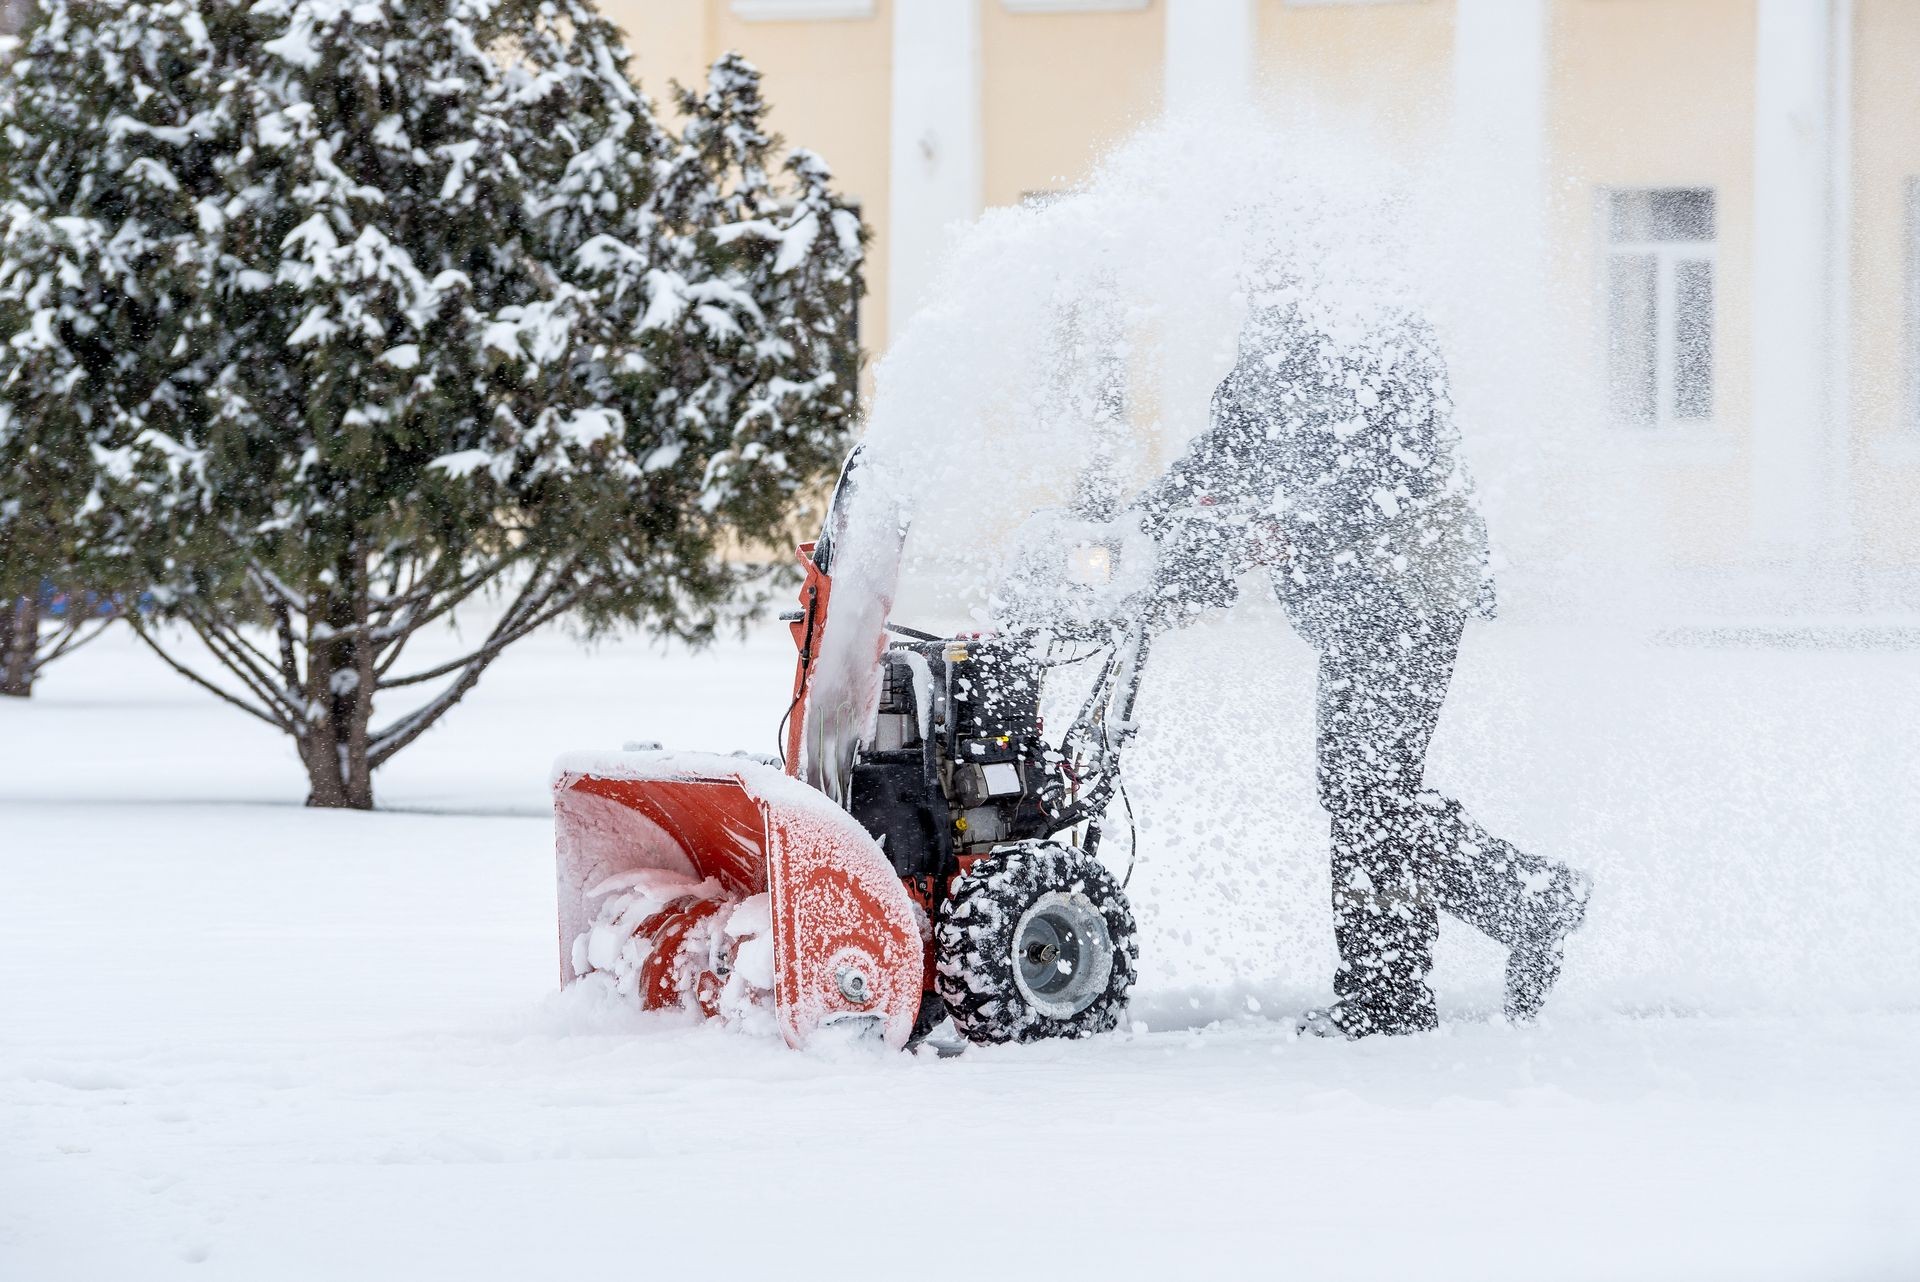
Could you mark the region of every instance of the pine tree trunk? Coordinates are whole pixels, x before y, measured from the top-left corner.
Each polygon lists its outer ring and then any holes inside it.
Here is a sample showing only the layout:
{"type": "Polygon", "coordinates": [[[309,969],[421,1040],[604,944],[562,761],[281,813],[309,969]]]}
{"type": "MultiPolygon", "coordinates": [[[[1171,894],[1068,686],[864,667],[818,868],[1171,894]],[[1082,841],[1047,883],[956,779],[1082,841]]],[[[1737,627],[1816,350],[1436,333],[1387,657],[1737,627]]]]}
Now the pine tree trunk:
{"type": "Polygon", "coordinates": [[[323,715],[300,744],[300,753],[309,777],[309,792],[305,804],[310,807],[370,810],[374,806],[368,761],[368,714],[355,711],[356,700],[328,698],[323,715]]]}
{"type": "Polygon", "coordinates": [[[370,760],[374,647],[364,637],[370,608],[363,558],[347,557],[320,614],[333,633],[309,644],[307,704],[311,710],[307,733],[300,742],[300,752],[309,776],[308,807],[371,810],[373,806],[370,760]]]}
{"type": "Polygon", "coordinates": [[[305,802],[308,807],[371,810],[373,805],[370,775],[363,750],[356,760],[351,748],[342,751],[340,744],[351,741],[351,732],[343,733],[341,729],[302,744],[300,750],[309,778],[309,792],[305,802]],[[326,744],[323,748],[316,741],[326,739],[326,744]]]}
{"type": "Polygon", "coordinates": [[[39,604],[34,598],[22,596],[6,607],[0,607],[0,696],[30,698],[34,679],[39,627],[39,604]]]}

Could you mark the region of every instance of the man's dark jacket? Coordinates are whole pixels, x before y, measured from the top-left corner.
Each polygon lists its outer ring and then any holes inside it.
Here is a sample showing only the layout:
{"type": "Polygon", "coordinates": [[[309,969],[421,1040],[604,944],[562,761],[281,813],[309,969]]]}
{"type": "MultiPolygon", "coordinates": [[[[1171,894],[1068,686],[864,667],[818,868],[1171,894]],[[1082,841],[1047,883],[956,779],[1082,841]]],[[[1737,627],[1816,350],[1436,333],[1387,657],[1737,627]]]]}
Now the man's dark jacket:
{"type": "Polygon", "coordinates": [[[1181,526],[1204,531],[1188,547],[1234,576],[1256,559],[1273,566],[1276,588],[1296,627],[1315,641],[1346,613],[1404,604],[1422,614],[1491,614],[1493,601],[1485,527],[1457,452],[1459,441],[1447,375],[1430,326],[1405,315],[1361,330],[1312,323],[1294,303],[1259,309],[1243,330],[1237,362],[1213,395],[1210,426],[1135,505],[1150,533],[1182,542],[1181,526]],[[1221,540],[1220,526],[1241,530],[1243,538],[1221,540]]]}

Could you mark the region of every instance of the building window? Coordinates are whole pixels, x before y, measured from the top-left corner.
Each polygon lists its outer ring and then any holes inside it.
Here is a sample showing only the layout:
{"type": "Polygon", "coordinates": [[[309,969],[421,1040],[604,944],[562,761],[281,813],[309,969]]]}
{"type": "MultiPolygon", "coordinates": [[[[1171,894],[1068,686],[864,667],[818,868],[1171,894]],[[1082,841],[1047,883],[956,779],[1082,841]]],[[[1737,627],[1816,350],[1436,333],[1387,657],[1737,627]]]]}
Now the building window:
{"type": "Polygon", "coordinates": [[[1602,199],[1605,245],[1604,281],[1609,408],[1616,421],[1649,425],[1710,421],[1713,411],[1715,312],[1715,194],[1710,188],[1607,190],[1602,199]]]}

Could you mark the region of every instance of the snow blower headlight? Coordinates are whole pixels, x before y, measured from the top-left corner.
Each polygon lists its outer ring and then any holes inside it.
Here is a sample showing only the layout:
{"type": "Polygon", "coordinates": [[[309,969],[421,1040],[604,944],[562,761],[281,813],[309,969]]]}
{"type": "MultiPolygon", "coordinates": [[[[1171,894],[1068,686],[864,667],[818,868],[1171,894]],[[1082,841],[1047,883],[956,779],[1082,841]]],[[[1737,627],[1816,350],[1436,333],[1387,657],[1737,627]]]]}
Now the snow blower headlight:
{"type": "Polygon", "coordinates": [[[1114,569],[1112,549],[1102,544],[1082,544],[1072,547],[1068,554],[1066,575],[1069,582],[1081,587],[1102,587],[1112,582],[1114,569]]]}

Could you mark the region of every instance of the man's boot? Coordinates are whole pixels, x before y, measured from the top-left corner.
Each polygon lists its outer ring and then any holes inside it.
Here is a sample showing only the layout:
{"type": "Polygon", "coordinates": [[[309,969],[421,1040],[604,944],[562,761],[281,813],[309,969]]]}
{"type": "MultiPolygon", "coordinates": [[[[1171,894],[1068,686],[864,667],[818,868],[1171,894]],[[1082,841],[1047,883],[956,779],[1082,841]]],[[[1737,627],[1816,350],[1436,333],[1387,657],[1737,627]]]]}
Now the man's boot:
{"type": "Polygon", "coordinates": [[[1306,1012],[1297,1023],[1299,1032],[1352,1039],[1374,1035],[1400,1035],[1433,1030],[1438,1023],[1433,995],[1426,982],[1438,925],[1433,899],[1418,882],[1408,853],[1405,817],[1385,807],[1380,814],[1350,813],[1333,817],[1333,920],[1336,948],[1341,959],[1333,981],[1337,1000],[1330,1006],[1306,1012]]]}
{"type": "Polygon", "coordinates": [[[1486,831],[1454,801],[1434,793],[1420,794],[1419,838],[1414,844],[1423,884],[1431,888],[1440,906],[1509,948],[1503,1008],[1510,1023],[1529,1023],[1537,1016],[1560,973],[1565,938],[1582,924],[1593,885],[1589,875],[1523,852],[1486,831]]]}
{"type": "Polygon", "coordinates": [[[1509,1023],[1531,1024],[1537,1017],[1560,973],[1566,937],[1583,923],[1593,884],[1585,874],[1561,869],[1556,875],[1560,913],[1548,930],[1511,948],[1506,963],[1503,1010],[1509,1023]]]}

